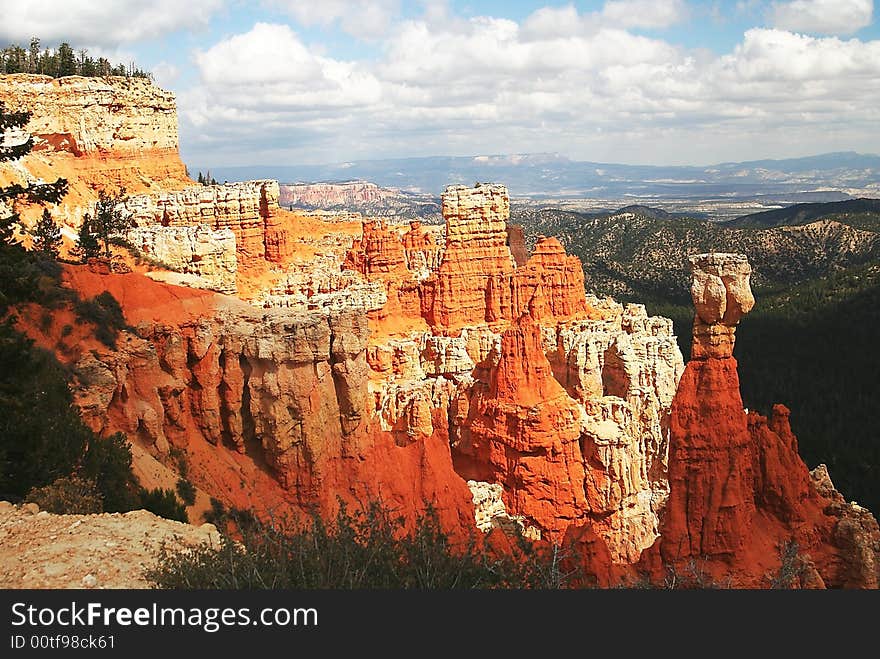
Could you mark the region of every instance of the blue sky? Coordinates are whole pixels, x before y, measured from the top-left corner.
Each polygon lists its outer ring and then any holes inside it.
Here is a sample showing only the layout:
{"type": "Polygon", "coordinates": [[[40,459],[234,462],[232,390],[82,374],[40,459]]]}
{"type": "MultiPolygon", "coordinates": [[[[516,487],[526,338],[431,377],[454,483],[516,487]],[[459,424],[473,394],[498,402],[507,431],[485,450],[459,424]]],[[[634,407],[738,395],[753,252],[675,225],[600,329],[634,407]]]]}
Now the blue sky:
{"type": "Polygon", "coordinates": [[[190,166],[324,163],[373,158],[551,152],[582,160],[661,164],[700,164],[847,150],[880,153],[880,31],[872,0],[606,0],[589,2],[341,0],[190,0],[40,1],[0,0],[0,39],[24,43],[37,34],[47,46],[63,40],[119,61],[133,60],[154,73],[157,83],[177,93],[182,157],[190,166]]]}

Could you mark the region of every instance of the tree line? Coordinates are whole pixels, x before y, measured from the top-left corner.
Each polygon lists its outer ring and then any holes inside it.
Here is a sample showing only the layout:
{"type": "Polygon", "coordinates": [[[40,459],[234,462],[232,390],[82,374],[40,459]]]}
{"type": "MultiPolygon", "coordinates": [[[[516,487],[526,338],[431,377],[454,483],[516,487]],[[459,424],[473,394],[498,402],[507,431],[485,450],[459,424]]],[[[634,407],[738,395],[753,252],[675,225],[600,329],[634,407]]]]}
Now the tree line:
{"type": "Polygon", "coordinates": [[[152,78],[152,74],[137,67],[134,63],[124,64],[113,64],[104,57],[92,58],[86,49],[75,50],[68,42],[62,42],[56,49],[42,48],[39,38],[33,36],[27,48],[17,44],[11,44],[0,50],[0,73],[6,74],[21,73],[41,74],[57,78],[76,75],[88,77],[115,76],[152,78]]]}

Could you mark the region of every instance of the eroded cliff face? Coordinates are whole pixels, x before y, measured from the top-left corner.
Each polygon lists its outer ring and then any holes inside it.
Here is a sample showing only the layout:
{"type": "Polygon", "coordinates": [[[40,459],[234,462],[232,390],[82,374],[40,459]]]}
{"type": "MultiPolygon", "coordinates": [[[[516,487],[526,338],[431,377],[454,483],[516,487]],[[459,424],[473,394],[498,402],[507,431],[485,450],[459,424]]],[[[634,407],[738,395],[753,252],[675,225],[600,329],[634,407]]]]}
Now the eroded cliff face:
{"type": "Polygon", "coordinates": [[[235,256],[239,267],[247,269],[263,261],[281,262],[290,256],[286,234],[280,225],[278,200],[279,188],[277,181],[271,180],[252,181],[210,186],[199,185],[172,192],[130,196],[122,209],[139,226],[154,227],[161,232],[161,227],[204,227],[213,231],[231,231],[235,238],[235,256]]]}
{"type": "Polygon", "coordinates": [[[106,290],[119,300],[132,331],[121,333],[115,351],[95,341],[86,328],[78,325],[73,334],[63,332],[64,316],[57,317],[52,327],[35,335],[43,346],[53,349],[73,371],[75,398],[87,423],[99,433],[125,432],[138,451],[170,466],[182,457],[188,465],[188,476],[199,489],[230,505],[280,517],[316,507],[325,514],[334,515],[338,498],[352,505],[380,499],[412,521],[429,503],[436,508],[447,531],[463,539],[475,523],[472,495],[466,484],[454,471],[445,433],[439,432],[402,446],[370,416],[367,353],[368,321],[362,309],[330,314],[304,314],[281,309],[261,310],[228,296],[156,282],[138,273],[112,274],[94,267],[68,266],[64,281],[85,298],[106,290]]]}
{"type": "Polygon", "coordinates": [[[394,195],[395,191],[380,188],[375,184],[364,181],[354,181],[345,183],[307,184],[284,185],[281,191],[283,205],[301,205],[321,208],[344,207],[359,204],[368,204],[394,195]]]}
{"type": "MultiPolygon", "coordinates": [[[[700,560],[713,575],[735,585],[768,586],[783,542],[794,539],[805,554],[796,586],[876,586],[880,532],[870,512],[843,501],[822,469],[809,473],[799,457],[785,407],[777,407],[770,419],[743,411],[733,352],[735,326],[753,305],[744,258],[714,254],[694,258],[695,354],[686,371],[668,319],[648,316],[642,305],[623,305],[585,295],[580,265],[553,238],[541,238],[526,261],[513,257],[503,186],[480,186],[448,195],[446,230],[380,221],[330,223],[249,205],[263,222],[262,251],[255,239],[251,267],[274,268],[270,288],[248,290],[250,302],[156,282],[136,273],[121,275],[90,267],[68,267],[65,280],[85,298],[109,290],[119,301],[134,333],[124,333],[115,351],[100,345],[79,329],[67,337],[60,316],[47,332],[30,323],[40,341],[71,365],[83,414],[96,431],[125,431],[141,453],[170,466],[183,453],[195,485],[228,504],[271,515],[313,507],[332,515],[338,498],[352,503],[379,498],[412,520],[430,504],[438,509],[443,527],[457,538],[495,529],[550,543],[572,543],[575,558],[600,585],[611,585],[641,569],[661,580],[664,573],[700,560]],[[284,226],[286,248],[272,262],[266,239],[267,216],[284,226]],[[462,290],[467,304],[454,306],[457,290],[462,290]]],[[[158,203],[148,202],[138,231],[168,230],[236,234],[217,220],[215,200],[204,205],[215,214],[216,229],[200,226],[201,204],[174,204],[181,212],[157,214],[158,203]]],[[[262,183],[250,186],[262,201],[271,198],[262,183]]],[[[173,197],[186,201],[214,191],[173,197]]]]}
{"type": "MultiPolygon", "coordinates": [[[[375,415],[400,444],[419,442],[441,430],[448,433],[457,472],[471,483],[476,497],[497,513],[498,526],[509,527],[512,520],[530,536],[560,543],[570,528],[589,528],[609,561],[630,564],[656,539],[667,490],[665,475],[669,408],[683,365],[669,320],[648,317],[643,307],[586,297],[580,264],[552,237],[539,240],[532,255],[519,266],[512,254],[506,188],[496,185],[479,185],[474,188],[452,187],[443,195],[447,231],[442,245],[417,224],[408,230],[379,222],[365,222],[363,239],[355,242],[343,265],[385,288],[388,300],[381,309],[369,312],[371,327],[378,330],[370,339],[367,356],[375,415]],[[497,498],[487,499],[486,491],[498,492],[497,498]]],[[[489,513],[477,512],[484,527],[489,513]]]]}
{"type": "Polygon", "coordinates": [[[430,504],[454,538],[497,528],[549,543],[573,543],[573,555],[600,584],[608,585],[639,568],[656,576],[699,560],[713,576],[739,585],[767,586],[785,541],[795,540],[802,551],[796,585],[877,587],[880,533],[873,515],[837,494],[825,469],[806,471],[782,405],[768,418],[743,411],[733,353],[735,326],[752,307],[748,263],[740,255],[703,255],[693,258],[694,355],[686,370],[669,319],[648,316],[642,305],[623,305],[585,295],[582,267],[554,238],[540,237],[529,255],[520,230],[509,225],[509,200],[504,185],[451,186],[443,195],[444,227],[337,216],[332,222],[279,209],[279,186],[274,180],[193,187],[178,159],[174,97],[142,80],[3,76],[0,97],[9,107],[30,109],[38,148],[15,168],[0,171],[4,183],[18,176],[71,179],[65,215],[73,227],[101,188],[125,187],[136,194],[124,204],[139,225],[128,235],[142,253],[180,273],[148,273],[155,279],[192,278],[192,283],[243,298],[166,284],[137,273],[113,274],[99,265],[65,268],[65,282],[86,299],[108,290],[118,299],[132,331],[123,332],[115,350],[99,344],[86,326],[73,326],[69,312],[58,311],[48,329],[35,310],[22,309],[21,324],[71,368],[78,402],[89,425],[103,433],[124,431],[134,445],[138,470],[149,459],[171,469],[182,456],[200,492],[267,516],[312,508],[332,515],[338,498],[354,504],[377,498],[412,520],[430,504]]]}
{"type": "Polygon", "coordinates": [[[671,406],[671,432],[668,468],[670,495],[663,521],[660,551],[667,565],[679,569],[689,561],[699,561],[715,578],[731,580],[734,585],[767,587],[779,565],[780,551],[786,542],[794,540],[802,553],[795,586],[877,587],[880,535],[875,518],[856,504],[846,504],[834,488],[823,467],[810,473],[798,454],[797,441],[790,429],[788,408],[776,405],[770,418],[743,410],[736,361],[732,355],[736,325],[755,303],[749,285],[750,268],[744,256],[732,254],[709,254],[690,257],[693,279],[692,294],[696,310],[694,325],[694,349],[671,406]]]}
{"type": "MultiPolygon", "coordinates": [[[[37,179],[53,181],[60,176],[69,179],[70,191],[59,206],[60,214],[72,228],[78,226],[86,207],[97,198],[96,189],[125,189],[133,193],[180,188],[192,184],[179,157],[176,105],[173,94],[154,85],[149,79],[120,77],[90,78],[74,76],[56,79],[47,76],[28,74],[0,75],[0,98],[10,110],[28,110],[33,114],[25,130],[35,138],[34,150],[15,164],[0,164],[0,183],[4,184],[12,180],[37,179]]],[[[19,210],[27,221],[40,210],[23,205],[19,210]]]]}
{"type": "Polygon", "coordinates": [[[196,485],[229,504],[265,510],[273,506],[334,505],[337,496],[392,498],[410,516],[430,503],[441,507],[448,530],[463,537],[478,527],[516,529],[531,537],[559,543],[573,528],[610,562],[630,565],[655,540],[667,492],[665,479],[669,405],[683,366],[669,320],[648,317],[643,307],[585,297],[580,266],[552,237],[539,240],[533,254],[520,266],[511,253],[504,186],[449,190],[446,232],[414,223],[362,222],[359,235],[344,234],[344,226],[286,214],[275,206],[270,182],[241,184],[235,203],[218,203],[220,191],[209,187],[133,198],[127,205],[140,225],[133,233],[144,251],[224,288],[232,269],[228,247],[234,234],[239,283],[243,262],[271,270],[270,288],[248,291],[252,304],[202,291],[171,287],[136,274],[116,275],[71,267],[68,280],[85,298],[109,289],[136,330],[115,351],[68,346],[58,332],[53,347],[67,356],[80,384],[79,401],[89,422],[102,432],[124,431],[148,454],[168,464],[174,451],[186,451],[196,485]],[[284,224],[289,252],[270,253],[267,228],[276,217],[284,224]],[[249,239],[244,223],[230,220],[248,215],[256,229],[249,239]],[[166,240],[171,231],[181,232],[176,252],[166,240]],[[455,296],[461,291],[468,304],[458,307],[455,296]]]}
{"type": "Polygon", "coordinates": [[[148,226],[136,227],[127,232],[126,238],[140,253],[147,257],[158,261],[176,271],[197,277],[205,287],[222,293],[233,294],[237,291],[236,279],[238,263],[236,252],[235,234],[230,229],[210,230],[204,225],[183,227],[170,227],[148,226]]]}

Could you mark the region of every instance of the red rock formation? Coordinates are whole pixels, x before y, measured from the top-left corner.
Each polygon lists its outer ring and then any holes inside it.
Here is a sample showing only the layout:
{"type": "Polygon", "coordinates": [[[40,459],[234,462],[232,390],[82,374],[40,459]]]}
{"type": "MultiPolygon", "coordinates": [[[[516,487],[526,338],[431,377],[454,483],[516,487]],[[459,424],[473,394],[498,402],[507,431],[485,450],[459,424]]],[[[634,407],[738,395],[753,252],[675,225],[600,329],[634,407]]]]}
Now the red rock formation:
{"type": "Polygon", "coordinates": [[[393,190],[380,188],[375,184],[363,181],[326,184],[298,184],[281,186],[281,204],[285,206],[296,204],[321,208],[348,207],[355,205],[376,202],[396,194],[393,190]]]}
{"type": "Polygon", "coordinates": [[[384,284],[388,300],[380,309],[369,312],[369,317],[374,323],[374,330],[380,334],[404,332],[415,326],[421,326],[420,301],[418,285],[414,273],[409,270],[407,254],[399,232],[380,219],[363,222],[363,237],[359,240],[355,240],[341,268],[360,272],[369,280],[379,280],[384,284]]]}
{"type": "Polygon", "coordinates": [[[581,316],[586,313],[587,307],[584,292],[584,274],[578,257],[566,255],[564,249],[557,239],[541,236],[535,246],[534,253],[524,266],[516,270],[514,278],[514,297],[512,307],[512,314],[529,312],[536,320],[569,318],[581,316]]]}
{"type": "Polygon", "coordinates": [[[447,243],[440,268],[422,284],[422,312],[429,325],[442,329],[457,330],[467,325],[510,322],[527,312],[539,321],[583,316],[586,310],[582,268],[577,258],[566,256],[561,244],[554,238],[542,238],[536,246],[534,255],[519,269],[508,246],[508,231],[509,203],[506,189],[501,185],[478,185],[474,188],[450,186],[443,195],[443,214],[446,219],[447,243]]]}
{"type": "Polygon", "coordinates": [[[661,531],[660,553],[668,567],[679,570],[689,561],[699,561],[702,570],[716,579],[728,579],[733,586],[768,587],[779,568],[781,549],[787,541],[795,541],[802,552],[796,586],[820,586],[877,587],[880,550],[880,530],[870,513],[855,505],[844,505],[828,479],[819,489],[797,452],[797,442],[788,424],[789,411],[782,405],[775,406],[770,420],[753,412],[748,414],[743,410],[735,359],[731,356],[736,325],[754,303],[748,283],[749,267],[743,256],[714,254],[690,258],[694,272],[693,296],[697,310],[694,325],[694,349],[671,407],[671,430],[668,468],[670,493],[661,531]]]}
{"type": "Polygon", "coordinates": [[[723,360],[692,360],[687,366],[672,404],[669,467],[670,496],[662,528],[662,546],[665,559],[674,561],[687,557],[716,557],[733,558],[750,539],[752,521],[755,511],[753,465],[747,421],[741,400],[735,360],[731,357],[723,360]]]}
{"type": "Polygon", "coordinates": [[[469,405],[467,422],[462,424],[462,437],[456,446],[456,469],[468,479],[503,484],[503,498],[508,514],[524,515],[551,540],[559,541],[571,523],[585,520],[589,508],[584,489],[585,469],[580,443],[580,409],[553,377],[551,368],[542,348],[540,326],[526,315],[503,334],[500,361],[490,372],[488,386],[477,384],[469,405]]]}
{"type": "Polygon", "coordinates": [[[427,273],[438,268],[442,254],[442,250],[436,241],[434,233],[429,230],[418,221],[411,221],[409,230],[402,237],[407,266],[412,272],[428,274],[427,273]]]}
{"type": "Polygon", "coordinates": [[[393,278],[407,275],[407,261],[402,241],[399,233],[380,220],[371,220],[363,223],[363,236],[361,240],[356,240],[348,254],[342,268],[358,271],[369,278],[378,277],[383,277],[393,278]]]}
{"type": "Polygon", "coordinates": [[[443,194],[443,215],[446,220],[446,248],[439,269],[425,282],[422,300],[422,313],[430,325],[455,329],[464,326],[502,320],[499,303],[487,299],[490,279],[498,276],[509,277],[515,268],[506,245],[506,221],[509,215],[509,202],[506,189],[502,186],[490,185],[477,185],[474,189],[463,186],[449,186],[443,194]]]}
{"type": "MultiPolygon", "coordinates": [[[[0,164],[0,185],[34,179],[53,181],[60,177],[68,179],[70,189],[55,213],[55,218],[77,227],[86,207],[97,199],[97,191],[124,188],[130,193],[178,189],[192,184],[178,153],[177,119],[174,95],[143,78],[70,76],[57,79],[42,75],[11,74],[0,76],[0,98],[8,109],[31,111],[31,117],[26,129],[34,138],[34,150],[14,166],[0,164]]],[[[42,213],[40,205],[21,202],[18,209],[26,221],[31,221],[42,213]]]]}
{"type": "Polygon", "coordinates": [[[507,225],[507,244],[513,257],[517,267],[521,267],[528,261],[529,257],[525,242],[524,229],[521,225],[507,225]]]}
{"type": "Polygon", "coordinates": [[[429,503],[435,507],[446,530],[461,540],[475,529],[470,489],[453,468],[446,428],[439,420],[429,433],[403,445],[375,425],[367,414],[366,320],[362,313],[349,311],[327,317],[256,309],[225,296],[158,283],[137,273],[118,275],[67,265],[64,279],[86,299],[107,289],[120,303],[126,320],[138,333],[122,333],[115,351],[84,335],[66,339],[60,327],[70,318],[62,313],[45,333],[35,321],[22,326],[69,364],[76,378],[75,394],[87,423],[100,433],[125,432],[140,454],[173,464],[170,454],[172,447],[186,456],[189,477],[196,486],[229,505],[282,516],[316,504],[323,513],[333,515],[339,497],[353,506],[377,498],[412,521],[429,503]]]}

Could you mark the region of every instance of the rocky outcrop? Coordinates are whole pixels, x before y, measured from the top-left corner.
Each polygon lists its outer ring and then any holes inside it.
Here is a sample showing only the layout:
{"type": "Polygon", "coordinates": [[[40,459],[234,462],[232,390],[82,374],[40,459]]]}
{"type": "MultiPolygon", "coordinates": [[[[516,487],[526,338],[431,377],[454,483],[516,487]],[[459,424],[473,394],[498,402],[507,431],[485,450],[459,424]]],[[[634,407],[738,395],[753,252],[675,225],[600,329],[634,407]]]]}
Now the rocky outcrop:
{"type": "MultiPolygon", "coordinates": [[[[60,176],[69,179],[70,191],[62,201],[58,215],[77,227],[86,207],[97,198],[96,190],[125,188],[130,193],[176,189],[192,184],[179,157],[176,106],[173,94],[154,85],[149,79],[118,77],[89,78],[74,76],[55,79],[48,76],[25,74],[0,75],[0,99],[10,109],[31,111],[32,115],[25,129],[35,137],[34,150],[19,162],[17,174],[4,165],[8,176],[29,179],[54,180],[60,176]]],[[[22,206],[26,218],[40,210],[22,206]]]]}
{"type": "Polygon", "coordinates": [[[496,277],[511,277],[515,265],[506,244],[506,222],[509,216],[509,200],[506,188],[500,185],[479,184],[473,188],[462,186],[448,186],[442,197],[442,210],[446,223],[446,248],[438,270],[424,282],[424,293],[422,297],[422,313],[430,325],[455,329],[464,326],[504,319],[499,308],[488,296],[489,282],[496,277]]]}
{"type": "MultiPolygon", "coordinates": [[[[363,416],[366,393],[366,317],[352,312],[329,316],[292,313],[274,309],[261,311],[232,299],[196,296],[190,301],[207,306],[208,313],[187,313],[173,324],[140,317],[136,337],[130,337],[123,350],[106,355],[106,362],[89,352],[74,364],[74,370],[86,386],[80,388],[80,405],[86,417],[105,431],[108,422],[163,454],[171,446],[185,445],[190,434],[196,434],[216,445],[226,444],[243,453],[250,444],[255,444],[281,482],[287,484],[304,480],[295,467],[303,461],[302,451],[316,453],[320,447],[319,438],[349,436],[363,416]],[[112,378],[96,378],[101,371],[112,374],[112,378]],[[112,387],[102,395],[101,387],[112,387]],[[128,403],[138,398],[138,406],[128,403]],[[106,409],[99,401],[109,401],[106,409]]],[[[131,317],[134,305],[153,304],[176,293],[173,287],[163,287],[134,273],[106,278],[101,283],[128,304],[123,307],[131,317]],[[150,292],[159,299],[150,303],[132,301],[133,291],[150,292]]],[[[92,278],[81,272],[74,275],[77,286],[92,278]]]]}
{"type": "MultiPolygon", "coordinates": [[[[197,486],[230,505],[282,516],[312,505],[332,515],[339,498],[350,503],[380,498],[411,520],[430,502],[436,507],[446,530],[461,538],[473,527],[472,497],[464,480],[454,472],[446,434],[441,427],[418,441],[400,445],[371,416],[366,343],[369,330],[364,312],[351,309],[329,314],[299,313],[281,309],[260,310],[229,297],[157,283],[136,273],[117,275],[97,273],[83,267],[68,267],[64,274],[68,284],[86,298],[106,289],[120,301],[126,320],[137,332],[121,335],[116,351],[85,340],[55,349],[68,360],[75,377],[74,393],[87,424],[103,434],[120,431],[157,459],[172,462],[171,453],[187,456],[189,477],[197,486]]],[[[62,338],[58,327],[50,335],[62,338]]]]}
{"type": "Polygon", "coordinates": [[[89,515],[58,515],[40,510],[32,503],[16,506],[4,501],[0,502],[0,588],[22,588],[69,589],[148,588],[152,585],[145,576],[145,571],[158,567],[161,548],[171,551],[188,551],[198,546],[220,547],[221,538],[213,524],[192,525],[161,518],[145,510],[89,515]]]}
{"type": "Polygon", "coordinates": [[[740,254],[710,253],[689,257],[693,281],[690,289],[695,307],[693,335],[693,358],[711,357],[724,358],[732,356],[735,339],[735,329],[741,318],[753,308],[755,301],[750,288],[751,268],[745,256],[740,254]]]}
{"type": "MultiPolygon", "coordinates": [[[[432,327],[455,331],[466,325],[511,322],[526,312],[540,321],[584,316],[587,311],[584,300],[583,271],[577,258],[567,256],[557,240],[543,237],[536,246],[534,254],[520,268],[508,244],[509,201],[506,188],[500,185],[479,184],[473,188],[450,185],[443,194],[443,214],[446,221],[446,245],[439,268],[422,283],[422,314],[432,327]]],[[[525,255],[513,240],[520,259],[525,255]]]]}
{"type": "Polygon", "coordinates": [[[403,244],[407,267],[420,280],[427,278],[431,272],[438,268],[443,254],[443,248],[438,242],[437,226],[425,226],[419,221],[412,221],[409,225],[409,229],[401,238],[403,244]]]}
{"type": "Polygon", "coordinates": [[[466,479],[500,488],[499,497],[509,514],[520,519],[523,529],[559,543],[572,525],[589,526],[614,562],[631,563],[656,539],[667,490],[668,411],[683,364],[669,320],[648,317],[641,305],[624,306],[585,296],[582,269],[554,238],[540,239],[530,260],[517,267],[509,249],[506,225],[506,189],[490,185],[446,190],[447,238],[442,252],[422,225],[413,224],[401,237],[401,227],[373,222],[364,224],[364,238],[350,252],[345,266],[384,286],[390,300],[380,312],[367,314],[378,333],[371,338],[367,353],[375,414],[399,444],[417,442],[444,427],[450,434],[456,469],[466,479]],[[430,327],[417,326],[386,336],[387,319],[418,318],[419,310],[430,327]],[[423,279],[420,270],[436,253],[443,253],[439,267],[423,279]],[[406,303],[402,293],[415,290],[422,303],[420,310],[406,303]]]}
{"type": "Polygon", "coordinates": [[[407,275],[408,261],[401,238],[399,233],[382,220],[374,220],[363,223],[363,236],[361,240],[356,240],[343,265],[343,269],[358,271],[369,279],[379,276],[393,278],[407,275]]]}
{"type": "Polygon", "coordinates": [[[343,271],[352,270],[360,273],[372,283],[381,282],[385,290],[385,302],[381,308],[371,312],[370,317],[378,331],[385,333],[398,333],[415,324],[421,324],[419,278],[424,276],[422,269],[432,256],[432,247],[427,238],[416,237],[420,232],[418,226],[402,236],[402,226],[390,224],[383,220],[363,222],[363,237],[355,241],[343,264],[343,271]],[[409,269],[411,261],[417,271],[409,269]]]}
{"type": "Polygon", "coordinates": [[[464,405],[459,400],[453,422],[456,433],[453,447],[457,469],[468,479],[502,484],[507,512],[524,517],[524,523],[546,539],[559,543],[571,527],[589,526],[607,546],[605,551],[613,562],[632,563],[655,541],[666,496],[667,412],[683,365],[670,326],[654,327],[654,335],[643,330],[652,324],[641,307],[625,316],[618,304],[618,315],[603,320],[562,323],[554,329],[543,328],[526,314],[504,334],[499,347],[486,354],[491,365],[485,377],[475,369],[476,380],[464,405]],[[603,372],[626,369],[628,364],[632,378],[613,391],[602,391],[603,372]],[[577,382],[599,381],[599,389],[573,384],[577,382]],[[606,357],[606,353],[617,353],[619,361],[606,357]],[[587,358],[588,346],[593,347],[592,357],[587,358]]]}
{"type": "Polygon", "coordinates": [[[168,227],[153,225],[132,228],[126,235],[127,240],[143,255],[159,262],[175,271],[198,276],[205,281],[205,286],[222,293],[232,294],[236,292],[237,262],[235,236],[230,229],[212,230],[203,225],[187,227],[168,227]]]}
{"type": "Polygon", "coordinates": [[[507,225],[507,244],[518,268],[522,266],[528,261],[529,256],[525,241],[524,228],[520,225],[507,225]]]}
{"type": "Polygon", "coordinates": [[[563,246],[554,238],[540,237],[535,246],[533,254],[523,266],[516,269],[513,278],[508,282],[509,290],[504,290],[504,283],[496,279],[490,280],[490,296],[498,301],[503,315],[509,305],[511,315],[528,313],[538,320],[583,317],[587,311],[584,290],[583,270],[577,257],[566,255],[563,246]]]}
{"type": "Polygon", "coordinates": [[[749,265],[741,255],[711,254],[691,257],[695,314],[693,352],[672,403],[669,460],[669,499],[663,521],[660,551],[667,565],[679,569],[685,561],[700,561],[711,575],[730,579],[735,585],[768,587],[779,568],[781,548],[791,541],[804,553],[799,559],[799,581],[789,585],[876,587],[880,537],[875,519],[857,505],[846,506],[822,469],[811,476],[798,454],[797,441],[790,429],[788,408],[776,405],[770,418],[743,410],[736,361],[732,356],[735,326],[755,303],[748,285],[749,265]]]}
{"type": "Polygon", "coordinates": [[[166,149],[176,153],[178,146],[177,120],[174,94],[155,86],[148,78],[126,77],[84,77],[72,76],[61,78],[30,74],[0,75],[0,97],[10,109],[28,110],[33,114],[26,128],[35,138],[34,149],[69,153],[76,156],[98,152],[137,153],[166,149]]]}
{"type": "Polygon", "coordinates": [[[157,225],[175,227],[188,227],[204,225],[215,231],[228,230],[235,235],[239,267],[248,267],[258,260],[282,262],[289,254],[285,233],[279,224],[278,183],[272,179],[206,186],[198,185],[174,192],[128,197],[123,208],[139,226],[157,225]]]}
{"type": "Polygon", "coordinates": [[[470,480],[499,483],[503,486],[507,510],[514,515],[521,515],[537,526],[550,540],[558,541],[571,523],[586,516],[588,505],[584,490],[585,466],[579,442],[581,431],[581,410],[553,377],[551,367],[543,352],[540,327],[528,316],[523,316],[521,320],[503,334],[498,364],[490,370],[488,382],[476,384],[468,406],[468,419],[460,426],[461,439],[455,444],[457,469],[470,480]]]}
{"type": "Polygon", "coordinates": [[[351,309],[361,309],[368,312],[376,312],[382,309],[388,300],[385,287],[381,281],[366,281],[351,270],[339,270],[337,259],[331,258],[316,258],[304,266],[295,265],[289,266],[283,276],[254,296],[250,303],[266,308],[280,308],[302,312],[316,311],[325,314],[351,309]]]}
{"type": "Polygon", "coordinates": [[[685,370],[672,406],[671,435],[669,462],[670,497],[664,522],[662,547],[668,560],[704,556],[733,558],[749,540],[755,511],[753,462],[751,452],[751,438],[739,391],[736,363],[732,357],[722,360],[692,360],[685,370]]]}

